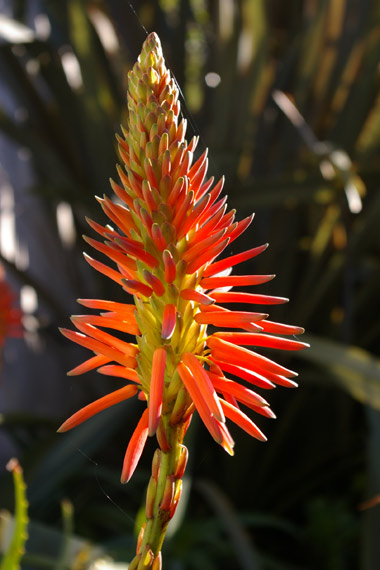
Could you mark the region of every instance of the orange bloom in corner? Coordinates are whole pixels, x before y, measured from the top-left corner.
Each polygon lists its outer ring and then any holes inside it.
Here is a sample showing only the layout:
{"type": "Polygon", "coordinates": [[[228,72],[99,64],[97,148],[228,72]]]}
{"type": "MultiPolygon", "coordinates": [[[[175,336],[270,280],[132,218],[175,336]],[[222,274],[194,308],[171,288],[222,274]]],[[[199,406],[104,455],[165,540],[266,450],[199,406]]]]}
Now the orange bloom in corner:
{"type": "Polygon", "coordinates": [[[103,227],[96,222],[87,220],[100,239],[86,238],[87,243],[106,258],[106,263],[86,255],[89,264],[114,281],[133,297],[135,304],[119,303],[108,300],[79,300],[80,304],[101,313],[71,317],[77,331],[61,330],[65,336],[92,351],[94,355],[69,373],[75,375],[94,369],[127,381],[125,386],[88,405],[66,421],[58,431],[66,431],[106,408],[134,396],[148,403],[129,442],[123,464],[122,482],[128,481],[135,470],[148,436],[156,435],[159,446],[153,458],[152,476],[147,489],[146,520],[139,537],[136,556],[130,564],[130,569],[161,568],[161,548],[167,524],[173,515],[181,494],[181,479],[186,465],[187,453],[183,440],[193,413],[197,411],[213,439],[232,455],[234,443],[227,426],[229,420],[260,441],[267,439],[249,416],[250,410],[270,418],[274,416],[267,401],[256,389],[270,389],[276,386],[295,386],[296,373],[260,354],[258,347],[298,350],[308,346],[292,337],[303,332],[303,328],[271,322],[260,306],[285,303],[288,299],[247,292],[233,292],[231,288],[259,285],[272,279],[274,275],[231,275],[233,268],[242,262],[253,258],[266,249],[265,245],[219,260],[224,250],[243,233],[252,221],[253,215],[236,223],[234,211],[227,211],[226,199],[219,197],[223,187],[223,179],[215,183],[212,177],[207,179],[207,150],[193,162],[198,139],[186,140],[186,120],[181,118],[177,87],[166,67],[158,37],[153,33],[146,39],[137,62],[130,73],[128,95],[129,123],[118,141],[123,167],[118,170],[121,184],[111,181],[115,199],[97,198],[112,224],[103,227]],[[208,334],[208,325],[230,329],[208,334]],[[246,304],[247,310],[234,310],[233,303],[246,304]],[[135,336],[135,342],[126,341],[124,333],[135,336]]]}

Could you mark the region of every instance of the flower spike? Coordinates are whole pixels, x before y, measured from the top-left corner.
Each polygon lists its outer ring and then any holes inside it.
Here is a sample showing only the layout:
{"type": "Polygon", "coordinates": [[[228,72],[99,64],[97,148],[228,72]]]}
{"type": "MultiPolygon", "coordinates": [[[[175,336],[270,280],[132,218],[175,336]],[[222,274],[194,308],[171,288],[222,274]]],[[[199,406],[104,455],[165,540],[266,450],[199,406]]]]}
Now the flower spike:
{"type": "Polygon", "coordinates": [[[225,196],[220,197],[224,182],[223,177],[217,182],[207,176],[208,161],[206,149],[199,157],[195,155],[199,137],[186,141],[186,120],[180,118],[179,89],[166,66],[158,36],[152,32],[145,40],[140,56],[128,76],[128,124],[117,137],[122,165],[117,167],[120,183],[110,182],[117,201],[105,196],[97,201],[112,224],[103,226],[92,220],[87,221],[99,239],[89,237],[84,239],[106,262],[84,255],[91,266],[118,284],[126,301],[79,299],[79,303],[96,314],[75,315],[71,320],[78,331],[61,329],[67,338],[90,350],[93,354],[68,374],[77,375],[93,370],[125,381],[125,386],[86,406],[62,424],[60,431],[66,431],[113,404],[134,396],[146,406],[128,443],[120,479],[124,484],[132,477],[149,436],[156,436],[158,447],[154,455],[146,499],[146,519],[139,534],[136,555],[129,565],[131,570],[158,570],[162,568],[161,548],[167,526],[177,507],[187,456],[183,441],[192,417],[196,410],[213,439],[231,456],[234,452],[234,443],[227,425],[231,421],[257,440],[266,441],[265,436],[248,415],[254,412],[266,418],[275,418],[266,399],[258,392],[279,386],[294,387],[296,373],[260,353],[260,347],[292,351],[306,348],[307,344],[288,336],[303,334],[303,328],[269,321],[266,307],[287,302],[286,298],[232,290],[236,287],[258,286],[273,279],[274,275],[234,275],[235,267],[265,251],[267,244],[220,259],[222,252],[244,232],[252,222],[253,216],[235,222],[236,210],[228,210],[225,196]],[[235,303],[248,304],[253,308],[232,310],[235,303]],[[218,329],[208,334],[209,324],[218,329]]]}

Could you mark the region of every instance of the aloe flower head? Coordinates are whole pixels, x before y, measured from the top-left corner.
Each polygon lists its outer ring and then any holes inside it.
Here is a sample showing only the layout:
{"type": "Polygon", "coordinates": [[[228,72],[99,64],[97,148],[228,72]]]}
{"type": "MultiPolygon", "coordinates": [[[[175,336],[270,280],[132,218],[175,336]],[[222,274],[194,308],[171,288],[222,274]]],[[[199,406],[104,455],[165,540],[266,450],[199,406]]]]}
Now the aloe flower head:
{"type": "Polygon", "coordinates": [[[161,569],[161,548],[167,526],[175,511],[181,494],[181,482],[187,459],[187,449],[182,442],[194,412],[198,413],[211,437],[231,455],[235,446],[227,425],[231,421],[260,441],[267,439],[251,418],[250,411],[269,418],[274,417],[267,401],[257,390],[269,390],[277,386],[293,387],[296,373],[260,353],[260,347],[299,351],[307,345],[293,338],[304,329],[270,321],[266,311],[259,307],[284,303],[288,299],[232,289],[259,285],[271,280],[274,275],[243,275],[233,273],[240,263],[252,259],[267,248],[263,245],[219,259],[224,250],[245,231],[254,216],[235,222],[235,210],[229,210],[221,193],[224,181],[207,178],[207,150],[194,161],[198,139],[186,140],[186,120],[181,118],[177,86],[165,64],[159,39],[154,32],[147,37],[138,60],[129,74],[128,101],[129,121],[118,141],[123,166],[118,168],[120,183],[111,182],[114,198],[97,198],[111,225],[103,226],[93,220],[87,220],[99,238],[84,238],[104,259],[85,255],[90,265],[120,285],[126,295],[126,302],[80,299],[79,304],[99,312],[71,317],[76,330],[61,330],[65,336],[92,351],[94,355],[69,373],[75,375],[94,369],[103,374],[119,377],[123,387],[87,405],[61,425],[60,431],[68,430],[104,409],[132,397],[145,401],[146,405],[127,447],[122,470],[121,482],[127,482],[133,474],[148,437],[156,437],[158,446],[154,456],[146,500],[146,520],[139,534],[136,554],[129,569],[161,569]],[[248,308],[234,310],[237,303],[248,308]],[[209,324],[216,332],[209,334],[209,324]]]}

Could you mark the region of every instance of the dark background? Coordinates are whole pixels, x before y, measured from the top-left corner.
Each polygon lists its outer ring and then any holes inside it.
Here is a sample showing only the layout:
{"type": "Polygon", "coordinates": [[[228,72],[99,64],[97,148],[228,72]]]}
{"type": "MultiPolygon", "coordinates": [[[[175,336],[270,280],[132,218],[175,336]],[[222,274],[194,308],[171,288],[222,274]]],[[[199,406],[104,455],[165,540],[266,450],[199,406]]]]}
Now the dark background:
{"type": "Polygon", "coordinates": [[[110,194],[108,179],[116,176],[117,155],[114,134],[126,120],[125,92],[128,72],[140,52],[147,30],[159,33],[166,59],[182,90],[181,108],[188,121],[188,137],[200,135],[199,152],[209,146],[211,175],[225,174],[229,205],[238,209],[238,220],[255,211],[253,226],[228,250],[231,254],[269,241],[270,248],[241,271],[277,274],[277,278],[259,291],[289,297],[291,303],[271,309],[271,319],[304,326],[311,349],[281,361],[300,372],[298,390],[277,389],[269,398],[278,420],[258,422],[270,440],[264,445],[233,429],[237,452],[232,459],[213,443],[202,424],[194,420],[189,435],[190,460],[181,512],[163,549],[166,570],[240,569],[249,570],[377,570],[380,566],[378,495],[380,491],[379,228],[380,212],[380,8],[376,0],[244,0],[79,1],[39,0],[3,2],[0,12],[12,20],[13,37],[0,26],[0,254],[13,288],[21,294],[26,340],[9,339],[4,347],[0,392],[0,507],[13,511],[12,478],[4,468],[9,458],[17,455],[23,467],[28,488],[30,535],[22,568],[74,568],[74,554],[61,547],[73,532],[118,560],[130,560],[134,547],[134,518],[142,506],[154,445],[150,442],[132,482],[122,487],[119,482],[123,453],[144,404],[121,404],[64,436],[54,432],[67,415],[120,384],[95,374],[70,379],[64,374],[87,356],[59,335],[57,326],[69,326],[69,315],[82,312],[74,300],[79,297],[122,298],[119,289],[87,266],[81,255],[86,214],[102,223],[104,218],[93,195],[110,194]]]}

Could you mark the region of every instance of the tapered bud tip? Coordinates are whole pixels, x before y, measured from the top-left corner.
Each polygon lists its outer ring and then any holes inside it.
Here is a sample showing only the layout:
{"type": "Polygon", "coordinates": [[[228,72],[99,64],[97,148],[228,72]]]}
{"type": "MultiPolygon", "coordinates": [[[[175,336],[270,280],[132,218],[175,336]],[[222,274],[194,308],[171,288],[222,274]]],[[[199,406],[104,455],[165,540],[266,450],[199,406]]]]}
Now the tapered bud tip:
{"type": "Polygon", "coordinates": [[[146,42],[148,43],[149,41],[149,44],[154,43],[159,46],[161,46],[160,40],[158,34],[157,36],[156,32],[151,32],[147,37],[145,41],[146,42]]]}

